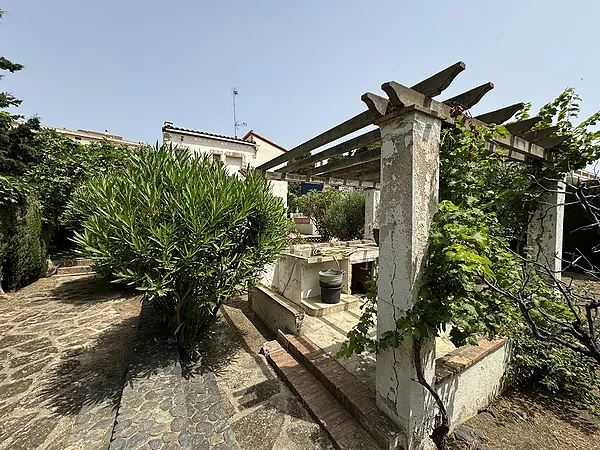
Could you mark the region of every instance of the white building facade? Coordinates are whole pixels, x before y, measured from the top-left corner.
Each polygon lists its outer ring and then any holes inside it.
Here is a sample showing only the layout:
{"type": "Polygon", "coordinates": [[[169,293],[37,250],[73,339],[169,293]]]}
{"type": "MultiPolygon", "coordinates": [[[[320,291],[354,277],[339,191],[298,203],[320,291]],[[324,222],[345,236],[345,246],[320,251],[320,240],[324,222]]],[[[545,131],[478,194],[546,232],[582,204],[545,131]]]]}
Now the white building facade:
{"type": "MultiPolygon", "coordinates": [[[[162,129],[164,144],[171,144],[180,151],[186,151],[192,154],[208,154],[215,160],[222,162],[230,173],[239,173],[242,169],[256,167],[286,151],[284,148],[261,136],[253,131],[249,132],[242,138],[213,134],[174,126],[172,122],[165,122],[162,129]]],[[[274,195],[281,198],[287,207],[287,181],[269,181],[274,195]]]]}
{"type": "Polygon", "coordinates": [[[148,145],[142,142],[127,141],[121,136],[110,134],[106,130],[104,133],[85,130],[71,130],[64,128],[59,128],[44,126],[41,127],[44,129],[52,129],[58,133],[82,144],[99,143],[106,141],[118,146],[125,146],[131,148],[141,148],[148,145]]]}

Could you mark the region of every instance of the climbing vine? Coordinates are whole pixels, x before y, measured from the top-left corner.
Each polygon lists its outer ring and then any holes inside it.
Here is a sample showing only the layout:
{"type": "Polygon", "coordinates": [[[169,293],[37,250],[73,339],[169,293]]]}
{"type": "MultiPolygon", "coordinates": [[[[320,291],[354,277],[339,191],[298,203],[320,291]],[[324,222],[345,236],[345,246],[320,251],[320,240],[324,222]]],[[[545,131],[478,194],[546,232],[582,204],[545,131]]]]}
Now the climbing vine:
{"type": "MultiPolygon", "coordinates": [[[[524,274],[536,273],[538,268],[528,260],[524,240],[531,216],[548,191],[556,188],[556,183],[569,171],[583,168],[600,157],[600,132],[592,130],[600,120],[600,111],[578,125],[572,124],[579,112],[580,97],[569,87],[555,100],[542,107],[538,115],[542,118],[535,128],[542,128],[555,124],[558,128],[556,134],[568,136],[561,149],[548,160],[527,164],[511,161],[499,152],[490,153],[486,144],[508,133],[503,126],[475,127],[466,112],[457,109],[453,125],[442,131],[440,153],[440,202],[430,228],[428,253],[418,300],[406,314],[397,320],[395,329],[386,331],[377,338],[372,336],[376,321],[376,283],[372,285],[362,316],[339,351],[337,357],[346,357],[366,351],[377,353],[389,348],[397,348],[406,336],[412,336],[418,350],[422,341],[447,330],[454,345],[476,344],[479,336],[532,336],[518,306],[504,294],[527,281],[529,300],[534,305],[543,305],[557,317],[568,317],[564,303],[556,297],[554,289],[543,276],[524,274]],[[489,283],[497,288],[491,290],[489,283]]],[[[589,381],[598,384],[593,370],[576,374],[587,376],[589,381]]],[[[577,366],[582,368],[581,355],[570,354],[566,348],[563,355],[581,359],[577,366]]],[[[517,119],[529,118],[529,104],[517,119]]],[[[448,423],[438,425],[435,430],[448,430],[448,423]]],[[[432,395],[435,390],[419,379],[432,395]]],[[[533,320],[547,320],[539,313],[533,320]]],[[[446,415],[443,406],[438,403],[442,415],[446,415]]]]}

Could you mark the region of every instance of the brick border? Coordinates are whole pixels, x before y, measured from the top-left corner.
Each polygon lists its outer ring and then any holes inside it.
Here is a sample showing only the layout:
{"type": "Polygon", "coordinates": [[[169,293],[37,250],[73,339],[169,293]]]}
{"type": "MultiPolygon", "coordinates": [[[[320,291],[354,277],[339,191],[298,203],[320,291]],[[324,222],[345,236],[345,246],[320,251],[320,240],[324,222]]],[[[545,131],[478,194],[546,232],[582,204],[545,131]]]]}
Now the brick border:
{"type": "Polygon", "coordinates": [[[342,406],[337,400],[319,381],[315,376],[311,373],[276,341],[265,342],[261,351],[290,388],[300,399],[312,415],[329,435],[338,450],[374,450],[379,448],[378,444],[342,406]]]}
{"type": "Polygon", "coordinates": [[[284,348],[304,366],[333,396],[337,401],[378,443],[383,449],[398,449],[404,435],[401,429],[387,416],[376,405],[375,393],[366,385],[345,368],[337,361],[333,359],[317,345],[305,336],[295,336],[279,331],[278,340],[284,348]]]}
{"type": "Polygon", "coordinates": [[[453,377],[469,368],[490,354],[507,344],[509,338],[499,338],[492,341],[485,339],[479,339],[477,346],[471,345],[460,347],[447,354],[436,359],[435,364],[436,385],[437,385],[448,379],[453,377]]]}

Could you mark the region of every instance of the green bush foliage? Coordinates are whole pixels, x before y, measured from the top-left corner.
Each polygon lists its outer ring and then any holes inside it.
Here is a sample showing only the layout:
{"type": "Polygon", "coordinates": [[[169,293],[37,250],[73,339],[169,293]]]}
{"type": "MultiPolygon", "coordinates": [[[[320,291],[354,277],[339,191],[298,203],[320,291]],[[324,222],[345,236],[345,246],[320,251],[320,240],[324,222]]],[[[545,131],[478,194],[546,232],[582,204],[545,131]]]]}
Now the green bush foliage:
{"type": "Polygon", "coordinates": [[[361,191],[351,191],[343,192],[331,187],[327,187],[321,191],[311,190],[306,194],[295,199],[295,206],[304,214],[312,219],[320,235],[327,240],[333,237],[342,240],[350,240],[362,238],[364,229],[365,194],[361,191]]]}
{"type": "Polygon", "coordinates": [[[42,228],[41,210],[39,202],[33,194],[29,193],[13,179],[0,176],[0,282],[3,290],[13,290],[23,286],[38,278],[44,269],[46,260],[46,251],[41,238],[42,228]]]}
{"type": "Polygon", "coordinates": [[[327,227],[326,222],[327,213],[332,206],[341,196],[341,192],[331,187],[327,187],[321,191],[312,190],[294,200],[294,205],[302,213],[306,216],[311,218],[314,223],[318,233],[326,240],[332,238],[331,230],[327,227]]]}
{"type": "Polygon", "coordinates": [[[595,414],[600,413],[600,401],[596,389],[600,388],[600,375],[597,370],[597,366],[592,359],[561,346],[536,339],[526,327],[519,330],[514,330],[511,334],[511,346],[513,350],[514,357],[507,373],[509,382],[516,385],[525,384],[538,384],[548,391],[554,394],[563,393],[577,398],[581,405],[590,407],[595,414]]]}
{"type": "Polygon", "coordinates": [[[348,191],[342,193],[340,197],[336,199],[327,211],[324,222],[324,228],[333,236],[344,241],[358,239],[362,239],[364,234],[365,208],[365,195],[363,191],[348,191]]]}
{"type": "Polygon", "coordinates": [[[258,173],[251,171],[243,178],[228,174],[223,166],[204,157],[189,158],[165,146],[137,151],[123,169],[110,171],[104,176],[89,180],[76,194],[73,208],[85,217],[84,230],[74,238],[83,252],[94,260],[96,270],[118,282],[126,283],[146,292],[150,301],[158,308],[172,332],[176,334],[183,353],[190,358],[196,356],[199,339],[213,319],[221,302],[247,283],[253,283],[266,264],[273,261],[286,244],[288,224],[283,203],[271,194],[268,182],[258,173]]]}

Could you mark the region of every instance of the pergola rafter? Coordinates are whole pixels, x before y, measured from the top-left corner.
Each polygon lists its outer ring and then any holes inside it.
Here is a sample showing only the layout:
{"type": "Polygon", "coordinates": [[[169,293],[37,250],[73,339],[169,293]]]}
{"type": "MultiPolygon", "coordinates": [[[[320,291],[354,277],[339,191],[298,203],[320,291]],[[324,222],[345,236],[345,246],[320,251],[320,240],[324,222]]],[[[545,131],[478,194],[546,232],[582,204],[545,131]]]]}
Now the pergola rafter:
{"type": "Polygon", "coordinates": [[[513,116],[519,111],[525,107],[525,103],[518,103],[506,107],[476,116],[476,120],[477,119],[484,123],[489,124],[501,124],[508,120],[513,116]]]}
{"type": "MultiPolygon", "coordinates": [[[[462,62],[458,62],[409,88],[393,81],[385,83],[381,86],[387,97],[368,92],[360,98],[367,105],[367,110],[338,125],[258,167],[263,172],[286,163],[287,164],[274,172],[283,175],[302,170],[303,175],[289,176],[287,180],[319,182],[326,180],[325,184],[342,185],[379,181],[378,173],[380,166],[381,151],[377,149],[359,153],[353,151],[381,140],[380,129],[372,130],[296,161],[291,161],[371,125],[378,125],[413,110],[421,110],[435,115],[445,124],[452,124],[457,113],[456,108],[467,110],[481,101],[485,94],[494,88],[493,83],[488,82],[443,101],[437,101],[432,98],[440,95],[467,66],[462,62]],[[341,159],[329,160],[342,155],[341,159]]],[[[535,130],[531,129],[542,120],[538,116],[505,125],[509,135],[496,138],[488,144],[488,152],[499,152],[516,161],[525,162],[547,159],[567,137],[554,135],[559,129],[553,126],[535,130]]],[[[467,119],[476,126],[487,124],[503,124],[525,107],[525,103],[517,103],[467,119]]],[[[272,180],[274,175],[267,175],[272,180]]]]}

